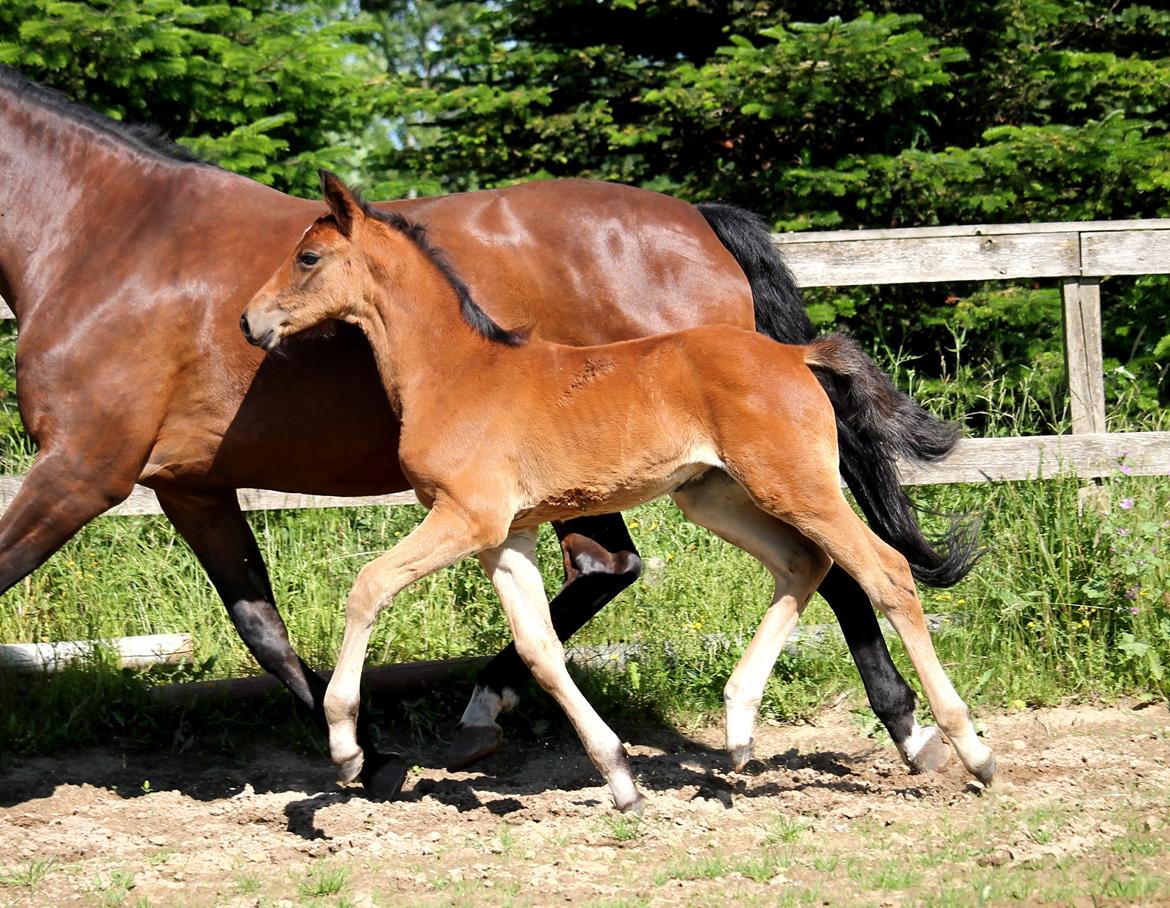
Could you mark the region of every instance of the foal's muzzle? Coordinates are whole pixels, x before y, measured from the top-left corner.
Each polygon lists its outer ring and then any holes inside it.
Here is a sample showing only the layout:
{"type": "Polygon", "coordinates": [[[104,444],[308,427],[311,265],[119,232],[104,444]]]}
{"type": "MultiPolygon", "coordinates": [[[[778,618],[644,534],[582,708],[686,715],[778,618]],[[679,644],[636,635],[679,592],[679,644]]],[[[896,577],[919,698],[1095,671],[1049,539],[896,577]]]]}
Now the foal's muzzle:
{"type": "Polygon", "coordinates": [[[240,318],[240,327],[245,338],[250,344],[269,350],[274,331],[270,328],[259,334],[255,334],[245,312],[240,318]]]}

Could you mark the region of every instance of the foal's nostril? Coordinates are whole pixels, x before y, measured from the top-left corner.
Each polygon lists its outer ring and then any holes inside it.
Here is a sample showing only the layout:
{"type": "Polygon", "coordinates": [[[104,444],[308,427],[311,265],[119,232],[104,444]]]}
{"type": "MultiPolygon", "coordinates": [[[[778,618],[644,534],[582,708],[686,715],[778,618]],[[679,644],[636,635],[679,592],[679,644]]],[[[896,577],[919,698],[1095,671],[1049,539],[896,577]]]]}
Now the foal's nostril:
{"type": "Polygon", "coordinates": [[[251,338],[251,334],[246,314],[247,313],[241,315],[240,320],[240,327],[245,337],[250,340],[251,338]]]}

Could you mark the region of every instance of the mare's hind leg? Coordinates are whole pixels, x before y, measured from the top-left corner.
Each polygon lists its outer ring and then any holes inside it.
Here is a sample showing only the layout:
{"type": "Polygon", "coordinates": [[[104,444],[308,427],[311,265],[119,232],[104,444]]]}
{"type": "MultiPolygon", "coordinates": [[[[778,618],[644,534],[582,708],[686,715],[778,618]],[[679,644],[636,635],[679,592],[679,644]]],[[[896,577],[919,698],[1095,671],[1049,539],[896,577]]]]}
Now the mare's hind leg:
{"type": "Polygon", "coordinates": [[[758,509],[741,486],[723,471],[711,471],[702,481],[688,485],[673,494],[676,501],[688,518],[752,555],[768,569],[776,582],[771,604],[724,689],[726,716],[726,744],[734,769],[741,769],[750,759],[754,743],[753,732],[765,684],[788,637],[831,562],[822,551],[793,528],[758,509]]]}
{"type": "Polygon", "coordinates": [[[840,566],[834,564],[817,590],[834,611],[861,678],[873,711],[888,731],[904,763],[916,772],[932,772],[941,769],[949,759],[950,751],[936,727],[919,725],[915,712],[917,697],[892,662],[873,609],[863,590],[840,566]]]}
{"type": "MultiPolygon", "coordinates": [[[[320,726],[325,729],[324,700],[327,683],[302,660],[291,645],[285,624],[277,608],[264,561],[248,524],[240,508],[235,490],[195,494],[161,491],[157,495],[164,512],[193,551],[220,596],[239,635],[262,668],[277,678],[303,708],[309,711],[320,726]]],[[[397,754],[374,754],[369,726],[363,722],[358,725],[358,741],[369,756],[363,766],[362,781],[371,797],[378,799],[394,798],[405,779],[405,761],[397,754]]]]}
{"type": "Polygon", "coordinates": [[[535,556],[535,531],[511,535],[503,544],[480,553],[480,560],[499,594],[515,640],[517,650],[537,681],[558,703],[572,722],[590,758],[609,784],[617,808],[622,811],[639,810],[644,800],[634,783],[625,750],[617,736],[603,721],[576,686],[566,669],[564,649],[554,629],[535,556]]]}
{"type": "MultiPolygon", "coordinates": [[[[565,641],[641,574],[641,562],[620,513],[571,520],[553,525],[561,541],[566,581],[550,606],[553,627],[559,639],[565,641]]],[[[518,692],[532,675],[511,643],[478,673],[474,691],[457,728],[447,759],[447,768],[455,772],[499,750],[503,732],[496,719],[500,712],[513,707],[518,692]]]]}

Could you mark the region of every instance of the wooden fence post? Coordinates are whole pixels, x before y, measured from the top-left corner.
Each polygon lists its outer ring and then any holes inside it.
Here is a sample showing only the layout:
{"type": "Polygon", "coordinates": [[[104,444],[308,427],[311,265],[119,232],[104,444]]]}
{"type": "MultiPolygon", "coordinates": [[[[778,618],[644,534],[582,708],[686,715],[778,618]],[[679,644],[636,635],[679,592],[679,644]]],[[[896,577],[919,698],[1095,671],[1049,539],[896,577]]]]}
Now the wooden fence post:
{"type": "Polygon", "coordinates": [[[1062,279],[1065,349],[1071,399],[1072,433],[1077,434],[1101,434],[1107,432],[1104,393],[1100,289],[1100,279],[1075,277],[1062,279]]]}
{"type": "MultiPolygon", "coordinates": [[[[1072,431],[1074,435],[1107,433],[1104,389],[1100,289],[1100,279],[1095,277],[1062,278],[1063,320],[1066,362],[1069,382],[1072,431]]],[[[1081,509],[1091,506],[1105,513],[1109,506],[1108,494],[1102,486],[1094,484],[1083,488],[1078,495],[1081,509]]]]}

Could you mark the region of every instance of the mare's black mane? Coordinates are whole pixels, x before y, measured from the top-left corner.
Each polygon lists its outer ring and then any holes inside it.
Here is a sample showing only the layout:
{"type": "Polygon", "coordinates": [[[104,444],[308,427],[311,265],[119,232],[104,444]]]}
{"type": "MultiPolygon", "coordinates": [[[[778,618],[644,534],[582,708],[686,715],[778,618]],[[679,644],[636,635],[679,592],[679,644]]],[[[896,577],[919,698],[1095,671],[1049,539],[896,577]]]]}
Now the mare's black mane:
{"type": "Polygon", "coordinates": [[[96,130],[129,146],[134,150],[172,161],[191,163],[212,164],[206,158],[172,141],[156,125],[123,123],[69,100],[64,94],[36,83],[8,67],[0,64],[0,90],[10,91],[22,100],[27,100],[96,130]]]}
{"type": "Polygon", "coordinates": [[[457,293],[463,319],[480,335],[492,341],[513,347],[523,345],[527,339],[527,333],[522,330],[508,330],[496,323],[475,301],[469,289],[440,250],[432,245],[423,225],[412,221],[397,213],[380,211],[363,201],[362,205],[366,214],[384,223],[403,234],[412,241],[419,250],[430,259],[457,293]]]}

